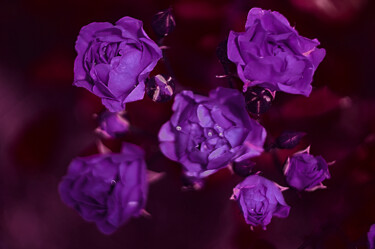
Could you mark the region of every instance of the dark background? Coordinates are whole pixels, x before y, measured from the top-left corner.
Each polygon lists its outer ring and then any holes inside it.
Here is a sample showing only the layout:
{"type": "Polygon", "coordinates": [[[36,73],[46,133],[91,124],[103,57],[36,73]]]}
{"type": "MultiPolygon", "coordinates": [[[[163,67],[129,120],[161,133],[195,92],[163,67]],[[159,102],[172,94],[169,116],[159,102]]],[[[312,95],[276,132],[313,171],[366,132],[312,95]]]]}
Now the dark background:
{"type": "MultiPolygon", "coordinates": [[[[69,0],[61,1],[39,0],[2,0],[0,10],[0,224],[0,248],[55,249],[62,248],[193,249],[299,248],[362,248],[366,248],[366,234],[371,224],[375,223],[375,129],[375,35],[374,0],[183,0],[179,1],[145,0],[69,0]],[[269,132],[269,143],[285,129],[303,131],[308,133],[297,148],[265,153],[256,160],[265,177],[286,185],[279,170],[286,157],[310,144],[312,153],[337,163],[330,167],[332,178],[324,182],[328,189],[299,194],[293,190],[284,191],[285,199],[292,208],[289,217],[285,219],[274,218],[265,232],[257,228],[253,233],[246,224],[236,204],[229,200],[232,189],[241,179],[225,169],[210,177],[202,191],[181,191],[180,166],[160,156],[155,138],[161,124],[169,120],[171,103],[155,104],[147,98],[127,106],[129,118],[134,126],[148,132],[128,135],[126,139],[143,147],[146,151],[149,169],[167,173],[162,180],[150,186],[147,208],[153,217],[134,219],[110,236],[101,235],[94,224],[84,222],[76,212],[62,204],[57,191],[57,186],[71,159],[76,156],[96,153],[95,144],[98,138],[94,131],[97,124],[92,115],[103,110],[99,99],[84,89],[72,87],[75,38],[82,26],[94,21],[108,21],[113,23],[120,18],[127,15],[143,20],[146,32],[154,39],[149,23],[152,15],[168,6],[173,6],[177,24],[176,30],[164,42],[169,46],[168,55],[179,82],[183,87],[204,94],[217,86],[226,86],[226,80],[214,78],[224,72],[215,56],[216,45],[228,35],[229,30],[242,31],[248,10],[255,6],[282,12],[301,35],[311,38],[318,38],[327,55],[315,74],[313,92],[309,98],[279,93],[271,110],[260,119],[269,132]]],[[[106,144],[114,150],[118,149],[120,142],[108,140],[106,144]]]]}

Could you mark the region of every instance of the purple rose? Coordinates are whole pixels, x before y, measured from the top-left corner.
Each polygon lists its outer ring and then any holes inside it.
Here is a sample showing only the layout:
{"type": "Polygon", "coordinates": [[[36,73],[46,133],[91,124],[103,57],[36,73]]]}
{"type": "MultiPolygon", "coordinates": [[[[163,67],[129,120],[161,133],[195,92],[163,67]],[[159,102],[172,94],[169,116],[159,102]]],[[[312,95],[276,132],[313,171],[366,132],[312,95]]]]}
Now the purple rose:
{"type": "Polygon", "coordinates": [[[74,85],[85,88],[102,99],[102,103],[107,107],[109,111],[116,112],[124,110],[126,103],[142,99],[144,95],[145,89],[144,81],[162,56],[162,52],[155,42],[151,40],[143,30],[141,21],[130,17],[124,17],[117,21],[115,25],[105,22],[95,22],[83,27],[80,32],[75,47],[78,54],[75,61],[74,68],[74,85]]]}
{"type": "Polygon", "coordinates": [[[328,165],[326,161],[320,156],[314,156],[309,153],[309,147],[307,150],[299,152],[295,154],[287,160],[286,164],[284,168],[284,173],[288,184],[293,187],[300,191],[304,190],[308,191],[312,191],[318,188],[324,188],[322,181],[330,178],[330,174],[328,170],[328,165]]]}
{"type": "Polygon", "coordinates": [[[113,233],[116,229],[127,221],[133,216],[138,216],[145,206],[147,192],[146,169],[143,150],[137,146],[124,142],[121,153],[98,154],[87,157],[76,158],[71,162],[66,176],[64,176],[59,186],[59,192],[64,203],[73,208],[87,221],[96,223],[100,231],[106,234],[113,233]]]}
{"type": "Polygon", "coordinates": [[[246,178],[233,189],[233,194],[231,199],[236,200],[242,210],[246,223],[252,226],[262,225],[263,229],[271,222],[272,216],[283,218],[287,217],[289,215],[290,207],[286,203],[281,192],[282,188],[273,182],[265,178],[258,175],[251,175],[246,178]]]}
{"type": "Polygon", "coordinates": [[[367,232],[369,247],[369,249],[375,249],[375,224],[373,224],[373,226],[372,224],[368,233],[367,232]]]}
{"type": "Polygon", "coordinates": [[[123,113],[117,113],[106,111],[105,111],[99,115],[99,127],[96,131],[103,135],[104,137],[109,138],[115,138],[119,136],[124,135],[129,129],[130,125],[126,118],[125,118],[123,113]]]}
{"type": "Polygon", "coordinates": [[[320,43],[317,39],[310,40],[310,39],[300,36],[296,30],[292,28],[286,18],[278,12],[272,12],[258,8],[254,8],[249,11],[245,28],[246,32],[235,32],[231,31],[227,43],[228,58],[237,65],[237,71],[240,78],[245,84],[244,88],[259,85],[274,91],[281,91],[294,94],[301,94],[308,97],[312,89],[311,84],[314,72],[325,56],[325,50],[317,47],[320,43]]]}
{"type": "Polygon", "coordinates": [[[174,113],[169,121],[163,125],[159,132],[160,149],[166,156],[172,160],[180,162],[184,167],[185,174],[190,177],[201,178],[209,175],[226,166],[234,160],[241,161],[259,155],[263,150],[263,146],[266,136],[266,130],[259,124],[250,118],[246,110],[244,98],[240,92],[236,90],[218,87],[210,92],[209,97],[194,94],[190,91],[184,91],[175,96],[173,108],[174,113]]]}

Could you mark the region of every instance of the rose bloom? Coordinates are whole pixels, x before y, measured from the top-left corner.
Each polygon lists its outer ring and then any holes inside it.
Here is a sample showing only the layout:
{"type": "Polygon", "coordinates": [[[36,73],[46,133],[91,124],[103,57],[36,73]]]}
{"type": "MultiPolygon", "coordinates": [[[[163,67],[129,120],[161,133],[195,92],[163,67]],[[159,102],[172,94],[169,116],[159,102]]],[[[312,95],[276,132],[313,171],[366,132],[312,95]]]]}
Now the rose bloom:
{"type": "Polygon", "coordinates": [[[369,249],[375,249],[375,224],[371,225],[369,232],[367,234],[369,246],[369,249]]]}
{"type": "Polygon", "coordinates": [[[234,160],[241,161],[261,154],[266,136],[266,131],[260,124],[250,118],[246,110],[244,98],[242,94],[237,90],[220,87],[210,92],[208,97],[195,94],[190,91],[184,91],[176,95],[173,106],[173,114],[170,120],[161,127],[159,134],[160,148],[164,155],[172,160],[180,162],[183,165],[186,176],[200,178],[207,176],[226,166],[234,160]]]}
{"type": "Polygon", "coordinates": [[[98,119],[99,123],[99,127],[95,130],[99,133],[106,138],[114,138],[119,137],[123,135],[127,132],[129,131],[130,127],[128,120],[124,117],[124,113],[120,112],[121,113],[116,113],[107,111],[103,111],[99,116],[98,119]]]}
{"type": "Polygon", "coordinates": [[[236,64],[238,75],[245,84],[244,88],[258,85],[269,89],[272,91],[281,91],[294,94],[301,94],[308,97],[312,89],[311,83],[316,69],[325,56],[325,50],[317,47],[320,43],[317,39],[310,40],[310,39],[300,36],[296,30],[292,28],[287,20],[284,16],[277,12],[268,11],[257,8],[254,8],[249,11],[245,28],[246,32],[235,32],[231,31],[227,43],[228,58],[236,64]]]}
{"type": "Polygon", "coordinates": [[[149,38],[143,29],[141,21],[130,17],[124,17],[117,21],[115,25],[105,22],[95,22],[83,27],[80,32],[77,40],[75,48],[78,54],[75,61],[74,68],[74,85],[85,88],[102,99],[102,103],[106,106],[109,111],[114,112],[122,111],[125,107],[125,103],[143,99],[145,88],[144,82],[159,60],[162,56],[162,52],[156,43],[149,38]]]}
{"type": "Polygon", "coordinates": [[[117,228],[125,223],[133,216],[138,216],[145,206],[147,193],[146,166],[144,159],[144,153],[142,149],[132,144],[124,143],[122,149],[121,153],[115,153],[92,155],[93,156],[75,158],[71,163],[67,173],[63,178],[59,186],[59,190],[61,198],[66,205],[75,209],[86,221],[95,222],[100,231],[106,234],[113,233],[117,228]]]}
{"type": "Polygon", "coordinates": [[[307,191],[312,191],[319,188],[324,188],[322,181],[330,178],[330,175],[327,162],[320,156],[314,156],[309,153],[309,148],[304,151],[298,152],[288,159],[285,165],[284,169],[284,173],[286,177],[286,180],[289,186],[293,187],[300,191],[306,190],[307,191]]]}
{"type": "Polygon", "coordinates": [[[290,207],[286,203],[281,192],[281,187],[269,180],[258,175],[251,175],[246,178],[233,189],[233,196],[230,198],[237,201],[243,213],[246,223],[255,226],[259,225],[263,227],[263,229],[270,223],[273,216],[284,218],[289,215],[290,207]]]}

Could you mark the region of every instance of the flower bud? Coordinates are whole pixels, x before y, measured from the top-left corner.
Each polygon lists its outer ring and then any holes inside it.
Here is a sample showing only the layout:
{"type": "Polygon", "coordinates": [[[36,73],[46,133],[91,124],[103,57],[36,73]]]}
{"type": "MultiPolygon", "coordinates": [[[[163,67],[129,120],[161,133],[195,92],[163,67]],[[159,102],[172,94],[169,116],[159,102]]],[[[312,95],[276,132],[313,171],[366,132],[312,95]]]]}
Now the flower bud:
{"type": "Polygon", "coordinates": [[[246,104],[247,110],[252,113],[257,114],[261,114],[266,112],[271,106],[274,97],[273,96],[271,92],[267,89],[260,87],[256,86],[254,87],[248,88],[246,92],[244,93],[246,104]]]}
{"type": "Polygon", "coordinates": [[[309,146],[307,149],[296,153],[292,157],[288,158],[284,167],[284,174],[288,185],[300,191],[313,191],[317,189],[322,189],[326,188],[322,183],[325,179],[329,179],[330,175],[328,167],[329,166],[323,157],[319,156],[314,156],[309,153],[309,146]]]}
{"type": "Polygon", "coordinates": [[[170,77],[166,77],[162,75],[159,74],[155,76],[148,79],[147,78],[146,85],[146,94],[155,102],[166,102],[170,100],[173,97],[175,88],[174,80],[170,77]]]}
{"type": "Polygon", "coordinates": [[[275,146],[281,149],[291,149],[298,145],[298,144],[302,138],[303,137],[307,134],[303,132],[285,131],[276,139],[275,146]]]}
{"type": "Polygon", "coordinates": [[[176,25],[174,17],[172,13],[172,8],[168,8],[170,9],[164,10],[159,12],[153,16],[151,25],[154,32],[161,38],[166,36],[170,34],[174,29],[176,25]]]}

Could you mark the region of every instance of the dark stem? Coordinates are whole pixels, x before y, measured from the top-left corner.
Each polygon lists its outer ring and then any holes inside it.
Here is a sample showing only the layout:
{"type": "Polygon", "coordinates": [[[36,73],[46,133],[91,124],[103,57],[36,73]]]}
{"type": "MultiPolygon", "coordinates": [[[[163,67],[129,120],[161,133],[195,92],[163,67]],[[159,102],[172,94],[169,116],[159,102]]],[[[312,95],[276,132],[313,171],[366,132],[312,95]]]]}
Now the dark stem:
{"type": "Polygon", "coordinates": [[[158,143],[159,141],[158,142],[158,137],[154,134],[150,132],[139,128],[135,126],[131,125],[129,131],[137,135],[138,136],[142,136],[147,138],[151,138],[154,141],[158,143]]]}
{"type": "MultiPolygon", "coordinates": [[[[175,88],[175,93],[177,93],[183,90],[185,88],[181,86],[176,78],[174,71],[168,58],[166,54],[166,50],[164,47],[162,50],[162,59],[163,61],[168,74],[174,80],[175,88]]],[[[157,43],[159,47],[163,47],[164,45],[164,37],[157,39],[157,43]]]]}
{"type": "MultiPolygon", "coordinates": [[[[176,78],[174,72],[172,68],[169,60],[166,54],[166,49],[163,48],[162,51],[162,58],[164,62],[164,64],[166,68],[169,75],[170,76],[176,81],[176,78]]],[[[161,47],[163,46],[164,38],[163,36],[163,38],[159,38],[157,42],[158,46],[161,47]]]]}
{"type": "Polygon", "coordinates": [[[271,143],[267,145],[264,149],[265,153],[266,152],[272,151],[271,150],[276,148],[276,147],[275,143],[271,143]]]}
{"type": "Polygon", "coordinates": [[[282,174],[280,175],[284,175],[283,166],[278,157],[277,154],[276,150],[271,150],[271,154],[274,164],[276,168],[279,172],[280,173],[282,174]]]}

